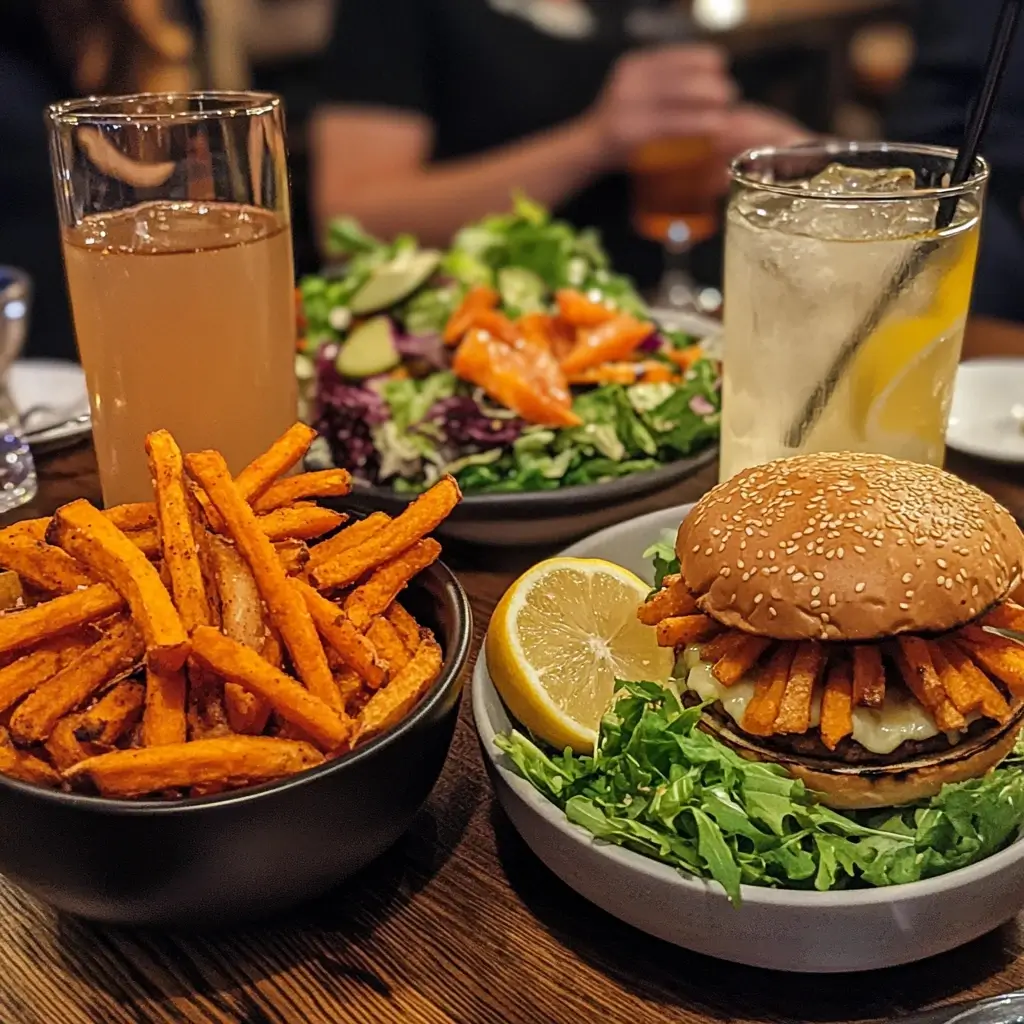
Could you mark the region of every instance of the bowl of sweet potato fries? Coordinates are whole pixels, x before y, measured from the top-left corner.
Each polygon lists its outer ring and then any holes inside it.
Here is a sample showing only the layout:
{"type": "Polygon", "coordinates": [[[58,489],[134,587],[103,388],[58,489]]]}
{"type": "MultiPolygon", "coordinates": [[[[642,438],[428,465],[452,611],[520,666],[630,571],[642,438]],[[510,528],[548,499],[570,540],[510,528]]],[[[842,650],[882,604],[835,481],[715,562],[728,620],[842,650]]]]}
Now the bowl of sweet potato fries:
{"type": "Polygon", "coordinates": [[[461,499],[456,481],[445,477],[394,519],[381,512],[357,519],[317,504],[319,498],[343,499],[351,483],[345,470],[286,475],[302,461],[314,433],[298,423],[234,478],[219,451],[182,453],[168,431],[146,436],[154,500],[99,511],[82,498],[63,506],[48,519],[24,521],[0,531],[0,811],[13,825],[0,833],[0,873],[61,910],[109,922],[200,925],[265,915],[321,893],[365,865],[397,840],[422,805],[442,769],[455,725],[471,634],[471,612],[458,581],[438,560],[441,546],[430,535],[461,499]]]}

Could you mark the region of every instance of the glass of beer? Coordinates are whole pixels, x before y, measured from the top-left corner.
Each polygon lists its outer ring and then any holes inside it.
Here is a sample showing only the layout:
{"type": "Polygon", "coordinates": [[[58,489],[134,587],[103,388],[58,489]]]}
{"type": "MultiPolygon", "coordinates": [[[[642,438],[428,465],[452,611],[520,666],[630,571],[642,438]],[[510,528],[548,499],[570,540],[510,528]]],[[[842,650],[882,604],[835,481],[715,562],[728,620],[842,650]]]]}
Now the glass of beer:
{"type": "Polygon", "coordinates": [[[682,307],[695,305],[695,286],[689,271],[689,253],[694,245],[712,236],[718,227],[718,201],[724,191],[725,167],[710,138],[696,136],[659,139],[646,144],[631,155],[629,166],[632,181],[634,225],[639,234],[662,245],[665,253],[665,268],[657,299],[659,305],[682,307]]]}
{"type": "Polygon", "coordinates": [[[48,109],[52,173],[60,218],[65,269],[78,347],[87,381],[103,496],[107,505],[149,498],[151,489],[143,440],[147,431],[168,428],[186,450],[218,448],[236,473],[289,425],[296,417],[294,280],[283,111],[280,99],[267,93],[208,93],[86,98],[57,104],[48,109]]]}

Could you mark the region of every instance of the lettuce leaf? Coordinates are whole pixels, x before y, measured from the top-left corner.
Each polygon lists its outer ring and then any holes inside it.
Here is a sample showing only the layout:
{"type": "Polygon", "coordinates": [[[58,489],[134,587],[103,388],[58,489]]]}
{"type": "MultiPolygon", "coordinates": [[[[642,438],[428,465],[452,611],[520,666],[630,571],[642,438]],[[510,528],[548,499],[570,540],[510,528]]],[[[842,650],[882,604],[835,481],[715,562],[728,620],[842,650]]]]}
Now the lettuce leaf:
{"type": "Polygon", "coordinates": [[[740,902],[740,884],[817,890],[898,884],[930,878],[976,862],[1014,842],[1024,824],[1024,742],[1001,766],[981,778],[946,786],[931,800],[887,811],[838,813],[818,803],[813,793],[778,765],[748,761],[698,726],[701,708],[683,708],[673,692],[651,682],[620,682],[617,698],[602,720],[594,757],[552,752],[515,729],[495,739],[521,776],[592,835],[669,864],[685,873],[718,881],[734,904],[740,902]]]}

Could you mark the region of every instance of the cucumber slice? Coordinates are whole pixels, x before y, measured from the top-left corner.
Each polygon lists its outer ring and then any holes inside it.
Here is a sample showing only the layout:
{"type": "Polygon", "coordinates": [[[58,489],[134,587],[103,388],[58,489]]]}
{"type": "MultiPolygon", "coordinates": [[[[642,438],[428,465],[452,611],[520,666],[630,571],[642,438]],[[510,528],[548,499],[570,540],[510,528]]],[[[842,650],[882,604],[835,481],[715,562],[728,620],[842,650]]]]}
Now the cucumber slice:
{"type": "Polygon", "coordinates": [[[375,268],[366,282],[353,296],[348,305],[354,315],[364,315],[378,312],[399,302],[421,287],[437,269],[441,259],[441,253],[435,250],[423,250],[404,254],[375,268]]]}
{"type": "Polygon", "coordinates": [[[351,378],[365,378],[388,371],[399,363],[400,355],[394,342],[391,321],[385,316],[377,316],[357,326],[342,344],[335,359],[335,367],[341,376],[351,378]]]}

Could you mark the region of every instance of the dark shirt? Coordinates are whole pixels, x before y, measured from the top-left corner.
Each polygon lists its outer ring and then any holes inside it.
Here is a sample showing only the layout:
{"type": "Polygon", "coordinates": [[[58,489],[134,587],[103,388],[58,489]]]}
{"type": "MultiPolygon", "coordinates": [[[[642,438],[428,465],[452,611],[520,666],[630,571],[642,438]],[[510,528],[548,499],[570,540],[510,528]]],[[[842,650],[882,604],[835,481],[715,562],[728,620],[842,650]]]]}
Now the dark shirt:
{"type": "MultiPolygon", "coordinates": [[[[887,134],[893,139],[959,146],[967,112],[978,89],[1001,0],[921,0],[915,24],[916,56],[907,80],[890,113],[887,134]]],[[[1016,39],[982,151],[992,165],[972,305],[975,313],[1024,321],[1024,223],[1021,205],[1024,195],[1024,30],[1016,39]]]]}
{"type": "Polygon", "coordinates": [[[35,292],[26,355],[76,358],[60,253],[58,223],[50,175],[44,117],[45,106],[69,95],[72,87],[52,57],[31,0],[8,0],[0,19],[0,154],[0,264],[17,265],[32,274],[35,292]]]}
{"type": "MultiPolygon", "coordinates": [[[[434,162],[476,155],[568,122],[592,105],[616,60],[629,49],[645,42],[634,29],[636,9],[658,4],[614,0],[576,0],[571,4],[541,0],[556,17],[558,7],[574,7],[590,25],[583,34],[542,27],[531,18],[531,0],[341,0],[333,37],[325,57],[324,98],[337,103],[412,111],[428,117],[434,126],[434,162]]],[[[657,278],[661,264],[659,247],[638,237],[630,226],[628,180],[624,174],[605,175],[570,198],[555,212],[579,226],[598,226],[615,265],[648,285],[657,278]]]]}

